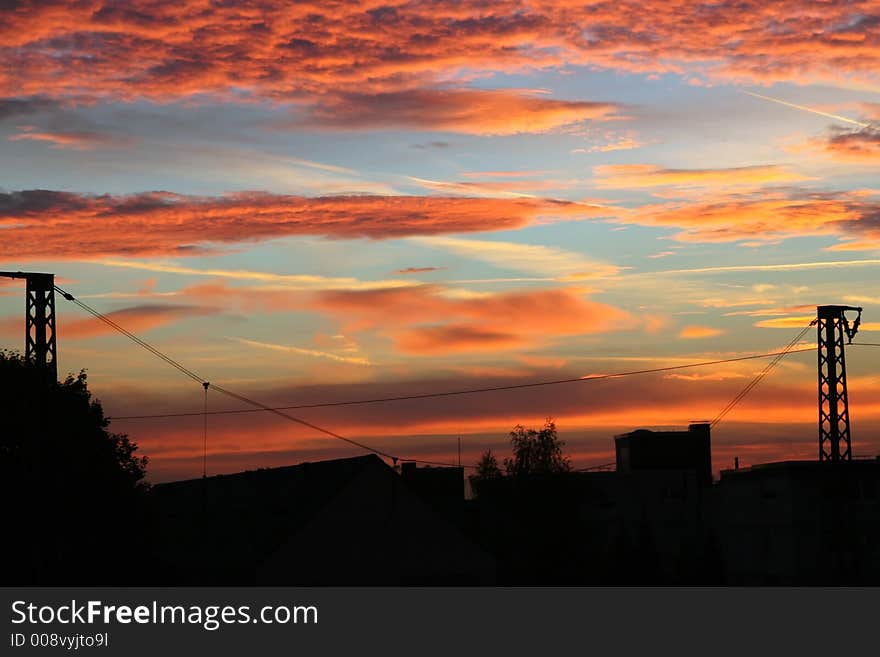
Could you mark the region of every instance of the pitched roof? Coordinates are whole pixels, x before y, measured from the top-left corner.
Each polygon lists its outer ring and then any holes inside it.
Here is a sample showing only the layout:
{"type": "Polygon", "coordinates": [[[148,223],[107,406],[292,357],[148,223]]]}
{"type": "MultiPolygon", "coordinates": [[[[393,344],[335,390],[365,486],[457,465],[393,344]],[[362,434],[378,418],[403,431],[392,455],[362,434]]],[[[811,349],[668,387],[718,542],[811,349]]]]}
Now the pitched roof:
{"type": "Polygon", "coordinates": [[[235,563],[248,567],[260,561],[307,523],[359,474],[368,468],[382,468],[392,473],[391,469],[376,455],[358,457],[263,469],[155,485],[150,492],[156,517],[157,545],[165,560],[183,566],[182,560],[197,562],[200,568],[231,568],[235,563]]]}

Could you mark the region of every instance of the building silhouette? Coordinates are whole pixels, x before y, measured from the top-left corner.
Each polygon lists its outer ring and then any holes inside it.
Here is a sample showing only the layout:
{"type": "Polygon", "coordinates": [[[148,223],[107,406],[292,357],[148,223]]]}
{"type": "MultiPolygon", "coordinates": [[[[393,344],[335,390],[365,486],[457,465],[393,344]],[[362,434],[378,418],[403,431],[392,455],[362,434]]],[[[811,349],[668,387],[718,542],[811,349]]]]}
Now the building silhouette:
{"type": "Polygon", "coordinates": [[[873,459],[833,463],[816,461],[789,461],[756,465],[748,468],[723,471],[713,493],[713,519],[720,537],[727,580],[734,584],[791,584],[852,585],[880,584],[880,457],[873,459]]]}
{"type": "Polygon", "coordinates": [[[184,584],[339,585],[494,584],[494,560],[407,486],[400,475],[374,454],[366,456],[235,473],[153,486],[154,570],[158,583],[184,584]]]}
{"type": "Polygon", "coordinates": [[[698,422],[684,431],[634,431],[614,437],[618,470],[498,477],[481,483],[478,497],[466,500],[462,467],[422,467],[404,462],[398,471],[374,455],[238,473],[153,486],[153,571],[159,584],[416,585],[735,584],[739,585],[880,584],[880,458],[839,463],[790,461],[722,471],[719,481],[712,481],[710,425],[698,422]]]}
{"type": "Polygon", "coordinates": [[[617,472],[621,473],[659,471],[665,470],[695,472],[703,486],[712,482],[710,423],[694,423],[689,426],[687,431],[654,431],[641,429],[615,436],[616,464],[617,472]]]}

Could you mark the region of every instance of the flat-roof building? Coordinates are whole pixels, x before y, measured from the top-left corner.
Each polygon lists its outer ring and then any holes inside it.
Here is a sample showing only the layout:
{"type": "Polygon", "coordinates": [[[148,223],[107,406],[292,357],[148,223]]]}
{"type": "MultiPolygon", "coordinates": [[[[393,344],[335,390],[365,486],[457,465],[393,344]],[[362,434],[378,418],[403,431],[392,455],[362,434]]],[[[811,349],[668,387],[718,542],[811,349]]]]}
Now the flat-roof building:
{"type": "Polygon", "coordinates": [[[710,429],[710,423],[693,423],[684,431],[656,431],[641,429],[615,436],[616,460],[617,471],[623,473],[643,471],[672,470],[688,470],[697,472],[699,481],[706,485],[711,484],[712,480],[710,429]]]}
{"type": "Polygon", "coordinates": [[[815,461],[788,461],[762,464],[735,470],[724,470],[715,491],[715,520],[722,547],[728,582],[732,584],[770,584],[774,585],[815,584],[836,585],[843,584],[880,585],[880,458],[835,463],[815,461]]]}

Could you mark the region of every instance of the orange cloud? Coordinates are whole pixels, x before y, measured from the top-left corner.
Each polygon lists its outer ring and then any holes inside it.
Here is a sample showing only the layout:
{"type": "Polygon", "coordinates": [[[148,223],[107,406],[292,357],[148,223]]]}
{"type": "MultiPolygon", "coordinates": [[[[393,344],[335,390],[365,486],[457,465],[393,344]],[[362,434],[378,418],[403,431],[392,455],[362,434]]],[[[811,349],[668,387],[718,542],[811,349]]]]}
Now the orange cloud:
{"type": "Polygon", "coordinates": [[[536,347],[560,337],[600,333],[638,326],[627,313],[614,307],[589,300],[578,289],[566,288],[482,294],[478,297],[452,295],[448,289],[439,285],[418,285],[378,289],[296,292],[245,287],[229,287],[219,282],[183,288],[178,295],[196,304],[204,303],[246,311],[316,311],[328,314],[340,324],[340,331],[346,335],[369,332],[388,339],[398,352],[420,354],[440,354],[458,352],[491,352],[508,350],[517,347],[536,347]]]}
{"type": "Polygon", "coordinates": [[[852,240],[838,243],[825,248],[828,251],[855,251],[880,250],[880,239],[876,240],[852,240]]]}
{"type": "Polygon", "coordinates": [[[880,239],[880,207],[877,203],[853,193],[814,193],[795,190],[763,190],[758,192],[743,194],[723,193],[706,195],[693,200],[646,205],[618,217],[621,222],[681,229],[673,238],[683,242],[725,242],[746,241],[757,244],[804,236],[835,236],[880,239]]]}
{"type": "Polygon", "coordinates": [[[776,317],[759,321],[754,324],[755,327],[764,328],[794,328],[803,329],[815,319],[815,312],[813,315],[776,317]]]}
{"type": "Polygon", "coordinates": [[[790,172],[779,166],[753,166],[719,169],[667,169],[653,165],[639,164],[626,164],[624,165],[603,165],[594,167],[595,183],[597,187],[619,189],[664,186],[705,186],[758,185],[800,181],[807,180],[803,176],[790,172]]]}
{"type": "Polygon", "coordinates": [[[608,132],[604,135],[605,143],[586,148],[573,149],[571,153],[585,152],[611,152],[623,150],[630,150],[640,148],[650,143],[639,140],[631,130],[623,134],[618,134],[614,132],[608,132]]]}
{"type": "MultiPolygon", "coordinates": [[[[543,98],[513,90],[439,89],[414,89],[403,91],[374,94],[352,93],[334,96],[320,102],[310,110],[306,125],[346,130],[407,128],[419,130],[449,131],[469,134],[492,135],[508,135],[520,133],[543,133],[565,125],[591,119],[604,119],[618,108],[612,103],[558,100],[543,98]]],[[[294,121],[285,125],[296,127],[301,123],[294,121]]]]}
{"type": "Polygon", "coordinates": [[[117,147],[129,144],[134,140],[93,131],[37,131],[29,127],[18,134],[8,137],[9,141],[35,141],[48,142],[52,148],[63,148],[77,150],[90,150],[102,147],[117,147]]]}
{"type": "Polygon", "coordinates": [[[598,209],[579,203],[528,198],[504,199],[453,197],[373,196],[304,197],[254,192],[235,193],[217,197],[194,197],[158,191],[127,196],[93,196],[44,190],[0,193],[0,222],[4,237],[0,246],[0,258],[15,259],[93,257],[103,255],[198,255],[222,245],[268,240],[289,235],[311,235],[346,239],[361,238],[380,239],[419,235],[506,230],[523,227],[540,217],[582,217],[597,214],[598,209]]]}
{"type": "MultiPolygon", "coordinates": [[[[108,318],[120,324],[128,330],[137,334],[174,323],[192,317],[199,317],[219,313],[218,309],[204,306],[186,305],[139,305],[105,313],[108,318]]],[[[115,330],[100,320],[91,317],[79,319],[66,319],[59,331],[61,339],[83,339],[115,334],[115,330]]],[[[25,330],[22,318],[11,317],[0,320],[0,332],[12,336],[25,330]]]]}
{"type": "MultiPolygon", "coordinates": [[[[444,0],[428,3],[292,3],[273,0],[253,4],[158,0],[51,2],[23,0],[4,12],[0,35],[4,50],[0,65],[0,95],[11,97],[45,96],[129,101],[144,98],[165,102],[212,95],[249,102],[255,98],[312,106],[316,117],[341,126],[328,112],[335,107],[366,125],[386,124],[374,110],[391,102],[376,95],[439,89],[451,80],[470,79],[483,72],[517,73],[575,66],[653,74],[676,73],[696,84],[716,79],[769,83],[781,81],[876,84],[880,55],[875,0],[811,3],[807,9],[797,0],[749,1],[700,5],[698,12],[690,0],[592,2],[499,0],[491,5],[444,0]]],[[[543,129],[569,118],[570,107],[554,118],[522,121],[514,111],[514,129],[543,129]]],[[[405,123],[434,126],[438,123],[411,117],[419,112],[391,104],[405,123]]],[[[486,129],[485,114],[479,120],[468,114],[460,124],[465,130],[486,129]]],[[[424,113],[448,124],[439,114],[426,107],[424,113]]],[[[489,128],[510,130],[496,119],[489,128]]]]}
{"type": "Polygon", "coordinates": [[[811,144],[833,159],[841,161],[880,165],[880,127],[869,127],[857,130],[832,129],[831,134],[824,138],[813,140],[811,144]]]}
{"type": "Polygon", "coordinates": [[[415,287],[357,291],[330,291],[316,294],[309,303],[311,307],[335,315],[345,323],[344,333],[374,329],[391,338],[396,348],[406,353],[437,354],[459,351],[490,351],[505,350],[518,346],[541,344],[556,337],[603,332],[617,329],[630,318],[625,312],[607,305],[591,301],[571,288],[493,294],[475,298],[455,298],[444,295],[443,287],[424,285],[415,287]]]}
{"type": "MultiPolygon", "coordinates": [[[[218,313],[217,309],[195,306],[169,305],[145,305],[126,308],[104,314],[110,319],[120,324],[130,331],[138,334],[191,317],[205,316],[218,313]]],[[[66,321],[62,329],[64,338],[79,339],[115,334],[115,330],[103,322],[95,318],[88,318],[79,320],[66,321]]]]}
{"type": "Polygon", "coordinates": [[[525,336],[519,335],[514,331],[506,331],[465,324],[451,324],[442,326],[431,326],[402,332],[394,341],[399,351],[421,354],[441,354],[450,352],[506,350],[527,344],[525,336]]]}
{"type": "Polygon", "coordinates": [[[880,208],[872,196],[858,192],[824,193],[777,189],[735,193],[714,193],[627,210],[581,202],[522,196],[503,198],[432,196],[349,196],[307,197],[254,192],[242,192],[204,198],[158,191],[124,196],[102,195],[98,196],[43,190],[0,193],[0,222],[5,238],[0,245],[0,257],[8,259],[83,258],[111,255],[199,255],[216,251],[221,247],[294,235],[309,235],[343,239],[367,238],[379,239],[518,229],[543,220],[609,217],[619,222],[681,229],[675,237],[678,241],[762,243],[800,236],[832,235],[844,238],[843,244],[880,242],[880,208]]]}
{"type": "Polygon", "coordinates": [[[684,327],[679,333],[679,337],[685,339],[699,339],[713,337],[723,334],[723,330],[715,328],[703,326],[692,325],[684,327]]]}
{"type": "MultiPolygon", "coordinates": [[[[802,313],[806,311],[815,312],[816,305],[805,304],[800,305],[777,307],[767,307],[755,310],[734,311],[725,313],[725,316],[737,316],[768,317],[786,315],[793,313],[802,313]]],[[[746,299],[744,302],[731,304],[724,306],[713,306],[716,307],[735,307],[738,305],[764,305],[768,304],[768,300],[752,299],[746,299]]]]}

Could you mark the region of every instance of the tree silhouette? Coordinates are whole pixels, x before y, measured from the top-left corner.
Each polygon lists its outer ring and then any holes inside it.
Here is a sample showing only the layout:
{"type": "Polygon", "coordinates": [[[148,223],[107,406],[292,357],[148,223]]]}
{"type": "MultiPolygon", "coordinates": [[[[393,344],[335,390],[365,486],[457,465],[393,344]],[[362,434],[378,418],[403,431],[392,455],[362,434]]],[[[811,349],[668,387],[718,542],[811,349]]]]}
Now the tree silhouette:
{"type": "Polygon", "coordinates": [[[503,476],[497,460],[491,450],[487,450],[476,464],[476,477],[483,479],[488,479],[503,476]]]}
{"type": "Polygon", "coordinates": [[[0,570],[6,571],[3,582],[33,584],[110,584],[132,582],[131,564],[143,542],[143,500],[146,459],[136,456],[137,446],[124,435],[111,433],[100,403],[90,395],[85,371],[47,387],[39,372],[18,354],[0,351],[0,416],[4,430],[0,434],[0,486],[4,501],[4,527],[10,529],[4,547],[7,553],[0,570]]]}
{"type": "Polygon", "coordinates": [[[490,449],[483,453],[475,467],[475,473],[469,477],[473,492],[478,495],[482,486],[485,482],[499,478],[503,475],[499,465],[497,459],[490,449]]]}
{"type": "Polygon", "coordinates": [[[504,464],[508,475],[515,476],[525,476],[537,474],[553,474],[571,471],[569,459],[563,456],[562,449],[565,443],[558,438],[556,427],[552,418],[548,418],[541,430],[527,429],[521,425],[517,425],[510,433],[510,438],[513,449],[513,458],[506,458],[504,464]]]}

